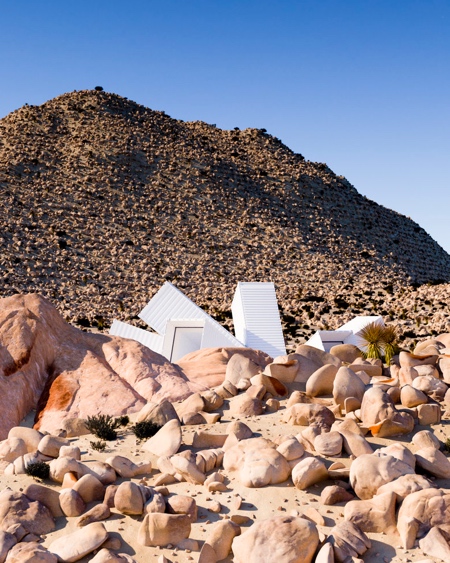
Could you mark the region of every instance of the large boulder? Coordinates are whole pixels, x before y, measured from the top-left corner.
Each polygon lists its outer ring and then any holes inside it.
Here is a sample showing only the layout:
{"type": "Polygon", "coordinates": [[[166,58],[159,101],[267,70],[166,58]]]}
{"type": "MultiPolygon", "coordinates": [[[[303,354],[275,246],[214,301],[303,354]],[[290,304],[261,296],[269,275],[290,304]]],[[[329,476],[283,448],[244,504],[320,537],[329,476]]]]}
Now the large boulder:
{"type": "Polygon", "coordinates": [[[260,563],[264,561],[290,563],[311,563],[316,549],[319,543],[319,535],[315,524],[306,519],[289,516],[278,516],[255,523],[243,534],[234,538],[232,548],[235,563],[260,563]]]}
{"type": "Polygon", "coordinates": [[[108,533],[103,524],[99,522],[95,522],[90,524],[75,532],[59,537],[51,543],[48,549],[50,552],[57,556],[58,560],[69,563],[77,561],[92,552],[105,542],[108,537],[108,533]]]}
{"type": "Polygon", "coordinates": [[[321,367],[327,364],[332,364],[339,368],[342,363],[340,359],[324,351],[308,345],[299,345],[296,349],[295,353],[288,356],[289,361],[297,361],[298,365],[297,373],[295,381],[305,383],[311,375],[321,367]]]}
{"type": "Polygon", "coordinates": [[[135,341],[118,337],[84,332],[66,323],[53,306],[44,298],[36,294],[16,295],[0,300],[0,412],[0,439],[6,438],[9,429],[19,423],[30,410],[37,408],[36,428],[52,433],[57,433],[67,419],[80,418],[105,413],[116,416],[140,410],[147,401],[159,402],[166,398],[172,401],[183,399],[200,387],[190,382],[180,368],[170,363],[162,356],[135,341]]]}
{"type": "Polygon", "coordinates": [[[272,361],[271,357],[261,351],[248,348],[233,348],[222,347],[218,348],[205,348],[188,354],[177,361],[177,364],[190,381],[211,387],[219,386],[223,383],[227,373],[227,379],[233,382],[237,381],[242,378],[249,378],[264,370],[265,366],[272,361]]]}
{"type": "Polygon", "coordinates": [[[350,469],[350,482],[353,489],[359,498],[363,500],[372,498],[381,486],[394,480],[403,475],[414,473],[414,469],[409,465],[390,455],[386,455],[379,457],[373,454],[366,454],[360,456],[352,462],[350,469]]]}
{"type": "Polygon", "coordinates": [[[333,385],[333,397],[335,401],[340,407],[342,409],[344,409],[345,401],[348,397],[354,397],[360,402],[362,401],[365,391],[365,386],[360,377],[353,371],[349,368],[344,366],[339,368],[336,374],[333,385]]]}
{"type": "Polygon", "coordinates": [[[20,492],[14,492],[9,489],[4,489],[0,494],[0,530],[7,531],[12,525],[21,524],[28,533],[37,535],[46,534],[52,531],[55,527],[54,519],[49,509],[38,501],[33,501],[20,492]]]}
{"type": "Polygon", "coordinates": [[[273,444],[263,438],[251,438],[242,441],[227,450],[224,455],[223,462],[223,466],[226,471],[238,471],[241,483],[248,487],[262,487],[267,485],[280,483],[286,480],[290,474],[290,467],[284,456],[276,450],[273,444]]]}

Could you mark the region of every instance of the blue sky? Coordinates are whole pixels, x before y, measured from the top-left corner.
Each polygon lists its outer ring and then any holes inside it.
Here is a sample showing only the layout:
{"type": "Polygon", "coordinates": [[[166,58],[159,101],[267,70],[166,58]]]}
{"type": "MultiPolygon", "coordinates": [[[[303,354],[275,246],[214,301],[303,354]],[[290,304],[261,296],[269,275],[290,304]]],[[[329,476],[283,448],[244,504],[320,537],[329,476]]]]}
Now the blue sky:
{"type": "Polygon", "coordinates": [[[224,128],[263,127],[310,160],[325,162],[338,174],[345,175],[360,193],[417,221],[450,253],[450,172],[450,2],[446,0],[247,0],[179,0],[118,2],[114,0],[66,1],[4,0],[0,13],[0,118],[25,103],[38,104],[65,92],[99,86],[182,120],[202,120],[224,128]]]}

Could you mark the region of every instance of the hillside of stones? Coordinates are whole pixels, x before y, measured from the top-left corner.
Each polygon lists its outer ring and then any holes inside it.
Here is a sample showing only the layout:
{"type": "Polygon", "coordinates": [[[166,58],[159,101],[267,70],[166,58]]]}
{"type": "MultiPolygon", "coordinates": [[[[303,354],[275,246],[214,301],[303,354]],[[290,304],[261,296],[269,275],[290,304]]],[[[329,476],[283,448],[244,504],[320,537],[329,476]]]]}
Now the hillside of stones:
{"type": "Polygon", "coordinates": [[[237,281],[274,281],[289,345],[303,341],[318,328],[335,328],[357,314],[380,314],[400,325],[403,343],[412,345],[418,337],[450,331],[448,314],[450,257],[417,223],[362,196],[344,177],[335,175],[325,164],[308,161],[262,129],[224,130],[203,122],[182,122],[114,94],[90,90],[65,94],[38,106],[24,106],[0,120],[0,275],[1,297],[35,291],[49,298],[70,323],[106,330],[114,318],[140,324],[136,315],[166,279],[171,281],[226,326],[231,326],[230,305],[237,281]]]}

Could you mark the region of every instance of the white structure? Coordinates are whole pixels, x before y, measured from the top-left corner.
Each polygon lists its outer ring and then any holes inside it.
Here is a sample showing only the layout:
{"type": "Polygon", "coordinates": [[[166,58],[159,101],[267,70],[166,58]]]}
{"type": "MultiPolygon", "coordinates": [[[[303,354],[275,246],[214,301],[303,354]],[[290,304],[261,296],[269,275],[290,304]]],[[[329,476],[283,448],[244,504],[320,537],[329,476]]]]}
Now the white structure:
{"type": "Polygon", "coordinates": [[[188,353],[204,348],[223,347],[249,347],[261,350],[273,357],[286,354],[277,302],[273,283],[239,283],[233,301],[232,309],[237,339],[228,331],[169,282],[166,282],[138,315],[156,332],[151,332],[114,320],[110,330],[110,334],[136,340],[154,351],[164,355],[170,362],[175,362],[188,353]]]}
{"type": "Polygon", "coordinates": [[[359,333],[364,327],[371,323],[375,322],[384,326],[383,318],[380,316],[358,316],[343,325],[336,330],[324,331],[318,331],[305,343],[308,345],[329,352],[332,347],[339,344],[352,344],[363,350],[365,349],[363,340],[360,338],[359,333]]]}
{"type": "Polygon", "coordinates": [[[118,321],[114,321],[110,330],[110,334],[135,339],[164,356],[171,362],[175,362],[188,353],[204,348],[215,347],[243,347],[242,343],[174,286],[170,282],[166,282],[138,315],[158,334],[139,329],[118,321]]]}
{"type": "Polygon", "coordinates": [[[238,282],[232,305],[232,313],[236,337],[247,347],[263,351],[273,357],[285,355],[286,351],[275,290],[274,283],[246,282],[238,282]]]}

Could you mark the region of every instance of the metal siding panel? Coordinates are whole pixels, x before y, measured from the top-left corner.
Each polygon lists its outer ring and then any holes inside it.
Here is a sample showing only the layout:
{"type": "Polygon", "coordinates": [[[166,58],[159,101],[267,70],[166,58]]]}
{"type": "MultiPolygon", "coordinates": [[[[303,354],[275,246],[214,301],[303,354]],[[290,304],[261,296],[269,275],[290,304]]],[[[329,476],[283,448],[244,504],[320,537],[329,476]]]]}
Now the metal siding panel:
{"type": "Polygon", "coordinates": [[[259,349],[272,356],[285,355],[286,351],[277,302],[275,290],[273,283],[249,282],[239,282],[235,296],[236,302],[233,312],[233,318],[235,326],[236,335],[242,338],[243,331],[245,335],[244,344],[251,348],[259,349]],[[234,318],[234,312],[236,312],[236,322],[234,318]]]}

